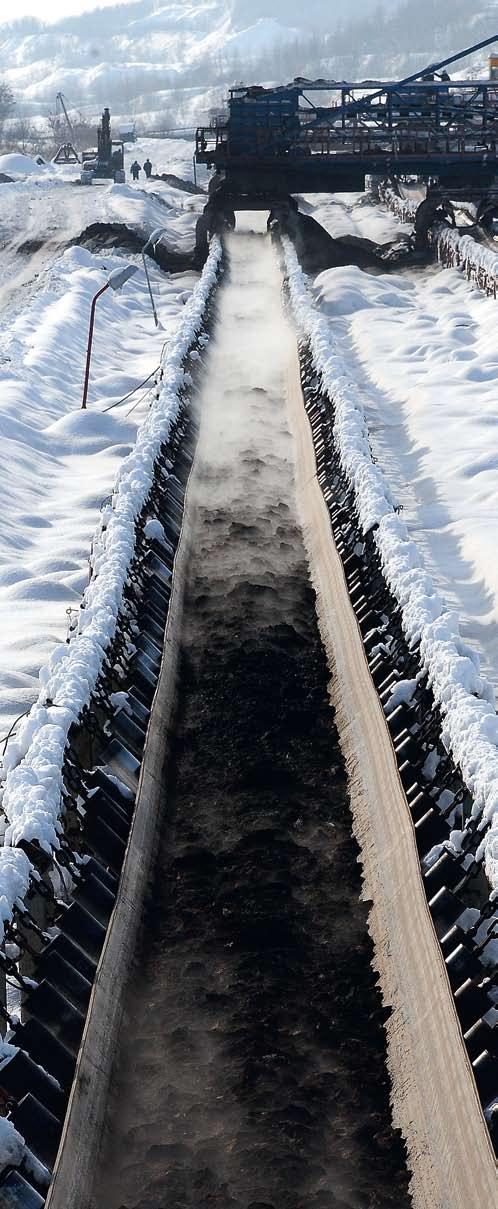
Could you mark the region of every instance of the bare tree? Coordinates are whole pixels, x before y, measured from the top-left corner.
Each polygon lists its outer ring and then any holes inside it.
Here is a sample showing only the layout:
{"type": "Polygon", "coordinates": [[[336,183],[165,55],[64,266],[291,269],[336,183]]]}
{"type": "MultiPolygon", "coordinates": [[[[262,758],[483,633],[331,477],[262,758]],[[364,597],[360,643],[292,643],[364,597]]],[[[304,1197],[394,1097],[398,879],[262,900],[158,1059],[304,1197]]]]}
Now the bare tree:
{"type": "Polygon", "coordinates": [[[72,132],[72,139],[63,115],[52,112],[47,115],[46,120],[49,129],[50,143],[50,153],[52,156],[63,143],[73,142],[76,150],[80,151],[97,145],[97,126],[90,122],[77,110],[71,110],[70,117],[72,132]]]}
{"type": "Polygon", "coordinates": [[[46,116],[46,122],[49,128],[54,144],[61,142],[60,133],[61,119],[60,115],[52,111],[46,116]]]}
{"type": "Polygon", "coordinates": [[[17,149],[23,152],[35,150],[39,141],[39,128],[27,117],[19,117],[16,121],[9,124],[9,142],[17,149]]]}
{"type": "Polygon", "coordinates": [[[9,85],[0,79],[0,136],[2,133],[4,124],[6,120],[11,114],[14,108],[15,102],[13,93],[9,85]]]}
{"type": "Polygon", "coordinates": [[[89,121],[78,111],[71,118],[74,137],[74,145],[78,150],[82,150],[97,146],[97,124],[89,121]]]}

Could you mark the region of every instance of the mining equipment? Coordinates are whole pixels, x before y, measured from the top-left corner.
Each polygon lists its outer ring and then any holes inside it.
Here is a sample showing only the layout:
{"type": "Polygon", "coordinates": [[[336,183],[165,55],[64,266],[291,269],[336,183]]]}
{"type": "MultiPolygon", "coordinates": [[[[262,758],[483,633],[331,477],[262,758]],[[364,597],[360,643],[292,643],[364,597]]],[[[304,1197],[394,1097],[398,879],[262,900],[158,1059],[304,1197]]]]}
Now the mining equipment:
{"type": "Polygon", "coordinates": [[[81,162],[78,152],[74,146],[75,140],[74,132],[72,124],[70,120],[63,93],[59,91],[56,96],[55,124],[54,128],[56,133],[62,120],[63,121],[69,133],[69,141],[60,145],[54,157],[52,162],[58,164],[73,164],[81,162]]]}
{"type": "Polygon", "coordinates": [[[124,144],[122,140],[113,140],[111,132],[110,111],[107,106],[103,112],[101,122],[98,128],[98,144],[97,149],[92,149],[82,152],[82,170],[80,179],[82,184],[89,185],[96,179],[112,179],[117,183],[125,183],[124,156],[124,144]]]}
{"type": "Polygon", "coordinates": [[[498,94],[493,56],[489,78],[451,80],[446,67],[498,40],[497,34],[398,81],[362,81],[308,80],[299,76],[287,85],[272,87],[238,85],[230,90],[227,112],[196,132],[196,162],[216,169],[210,184],[207,220],[212,226],[227,221],[236,209],[275,209],[289,206],[289,197],[299,193],[364,191],[367,176],[378,182],[415,176],[428,190],[416,224],[416,241],[423,246],[431,222],[447,214],[454,197],[498,210],[498,94]]]}

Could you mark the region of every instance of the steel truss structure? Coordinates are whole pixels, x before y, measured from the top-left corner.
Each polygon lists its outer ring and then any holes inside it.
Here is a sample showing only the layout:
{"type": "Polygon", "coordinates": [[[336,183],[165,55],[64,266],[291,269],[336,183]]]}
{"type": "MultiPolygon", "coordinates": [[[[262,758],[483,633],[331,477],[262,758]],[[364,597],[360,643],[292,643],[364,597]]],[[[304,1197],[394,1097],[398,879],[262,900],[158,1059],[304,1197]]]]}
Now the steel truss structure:
{"type": "Polygon", "coordinates": [[[212,191],[222,186],[225,194],[255,202],[257,196],[279,196],[304,191],[353,191],[365,189],[365,176],[381,177],[415,175],[443,187],[471,187],[486,190],[493,186],[498,170],[498,81],[491,79],[451,79],[443,68],[495,41],[495,36],[397,82],[312,80],[297,78],[291,84],[273,88],[240,86],[230,89],[227,113],[196,131],[196,161],[217,169],[212,191]]]}

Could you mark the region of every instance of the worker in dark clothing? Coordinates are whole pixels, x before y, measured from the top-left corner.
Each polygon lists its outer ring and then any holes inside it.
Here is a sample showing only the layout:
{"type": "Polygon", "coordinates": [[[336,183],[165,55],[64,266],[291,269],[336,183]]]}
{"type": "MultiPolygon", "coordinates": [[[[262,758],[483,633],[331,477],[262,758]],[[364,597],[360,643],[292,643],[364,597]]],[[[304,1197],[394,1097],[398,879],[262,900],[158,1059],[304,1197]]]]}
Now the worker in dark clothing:
{"type": "Polygon", "coordinates": [[[147,158],[143,165],[143,169],[145,173],[147,179],[149,179],[151,175],[152,171],[152,164],[149,158],[147,158]]]}
{"type": "Polygon", "coordinates": [[[134,181],[138,181],[140,170],[141,172],[141,165],[135,160],[130,169],[132,177],[134,181]]]}

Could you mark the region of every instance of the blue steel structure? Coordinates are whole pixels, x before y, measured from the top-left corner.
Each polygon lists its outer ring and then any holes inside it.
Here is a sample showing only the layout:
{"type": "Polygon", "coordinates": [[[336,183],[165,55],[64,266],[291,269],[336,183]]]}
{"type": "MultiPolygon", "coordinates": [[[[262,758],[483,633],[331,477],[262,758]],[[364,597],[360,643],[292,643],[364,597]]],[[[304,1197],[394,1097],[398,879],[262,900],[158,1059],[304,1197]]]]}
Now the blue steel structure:
{"type": "Polygon", "coordinates": [[[230,89],[227,113],[196,132],[196,161],[216,169],[210,188],[211,198],[228,210],[244,207],[262,208],[298,192],[356,191],[364,189],[366,175],[381,178],[415,176],[441,191],[462,190],[481,199],[498,184],[498,80],[451,80],[444,68],[454,62],[498,40],[497,34],[480,43],[397,82],[310,80],[299,78],[282,87],[239,86],[230,89]]]}

